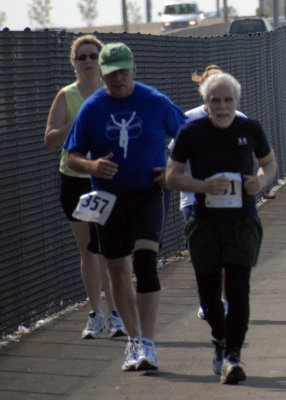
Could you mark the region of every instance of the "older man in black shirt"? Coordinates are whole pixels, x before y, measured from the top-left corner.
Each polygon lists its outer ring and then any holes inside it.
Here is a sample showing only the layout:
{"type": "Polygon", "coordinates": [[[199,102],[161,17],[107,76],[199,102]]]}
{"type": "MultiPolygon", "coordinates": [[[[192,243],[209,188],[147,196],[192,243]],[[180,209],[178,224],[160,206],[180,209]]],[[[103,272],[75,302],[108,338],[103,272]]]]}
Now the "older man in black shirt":
{"type": "Polygon", "coordinates": [[[236,383],[247,378],[240,362],[240,353],[248,326],[249,316],[249,287],[251,268],[256,262],[262,238],[262,228],[255,204],[255,195],[272,182],[276,173],[276,164],[274,156],[259,122],[235,116],[235,111],[239,104],[241,88],[239,82],[229,74],[221,73],[209,76],[199,87],[208,111],[208,116],[184,126],[180,131],[167,166],[167,184],[176,190],[196,192],[194,215],[188,222],[186,229],[187,240],[196,276],[201,301],[214,338],[215,352],[213,363],[214,373],[221,375],[221,383],[236,383]],[[226,294],[229,304],[229,310],[226,320],[221,299],[221,265],[226,266],[226,294]],[[189,159],[192,166],[192,177],[184,174],[186,164],[189,159]],[[258,173],[254,174],[254,158],[255,154],[259,168],[258,173]]]}

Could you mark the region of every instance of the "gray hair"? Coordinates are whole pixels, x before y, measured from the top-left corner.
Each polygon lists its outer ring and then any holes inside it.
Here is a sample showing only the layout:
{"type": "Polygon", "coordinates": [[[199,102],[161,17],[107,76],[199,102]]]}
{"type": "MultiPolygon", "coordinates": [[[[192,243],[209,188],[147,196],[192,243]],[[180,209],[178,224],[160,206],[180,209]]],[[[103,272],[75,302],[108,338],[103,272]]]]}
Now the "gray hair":
{"type": "Polygon", "coordinates": [[[239,82],[231,75],[227,73],[221,72],[222,73],[218,73],[212,74],[204,80],[201,84],[199,88],[200,93],[203,98],[204,102],[206,102],[209,100],[210,90],[211,86],[215,83],[222,83],[228,85],[232,90],[234,98],[237,102],[239,102],[241,94],[241,86],[239,82]]]}

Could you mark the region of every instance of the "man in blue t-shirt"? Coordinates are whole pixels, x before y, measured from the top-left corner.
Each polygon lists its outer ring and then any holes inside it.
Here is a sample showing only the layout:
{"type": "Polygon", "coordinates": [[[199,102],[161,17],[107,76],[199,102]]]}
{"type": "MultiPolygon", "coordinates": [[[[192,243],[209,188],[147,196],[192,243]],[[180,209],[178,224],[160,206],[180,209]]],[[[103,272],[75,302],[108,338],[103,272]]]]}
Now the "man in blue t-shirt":
{"type": "Polygon", "coordinates": [[[129,335],[126,360],[121,368],[125,371],[152,369],[159,368],[153,339],[160,294],[160,284],[157,273],[156,259],[165,215],[164,211],[163,190],[165,186],[166,146],[166,136],[175,137],[181,125],[185,123],[183,112],[166,96],[154,88],[134,80],[136,73],[136,68],[131,50],[124,43],[111,43],[104,46],[100,53],[99,60],[101,75],[104,86],[88,98],[80,110],[64,146],[68,153],[68,165],[75,171],[91,174],[92,186],[98,192],[93,196],[89,196],[82,207],[90,212],[95,211],[99,218],[96,224],[100,240],[101,251],[107,260],[115,303],[129,335]],[[134,271],[137,279],[137,293],[135,293],[132,280],[132,269],[128,260],[133,252],[134,271]],[[89,151],[92,159],[85,157],[89,151]]]}
{"type": "Polygon", "coordinates": [[[236,116],[235,111],[239,104],[241,87],[238,81],[227,73],[217,73],[209,76],[199,87],[209,114],[205,117],[192,122],[182,127],[177,137],[174,149],[168,163],[166,176],[168,185],[174,189],[196,193],[195,210],[195,217],[189,219],[186,228],[187,241],[196,276],[200,298],[205,312],[205,317],[211,328],[215,347],[215,356],[213,360],[213,371],[221,376],[221,383],[236,383],[246,378],[240,362],[240,353],[248,326],[249,314],[249,287],[251,268],[256,263],[262,236],[262,229],[255,203],[255,196],[274,180],[276,172],[276,164],[273,152],[259,123],[255,121],[236,116]],[[225,287],[229,308],[226,320],[221,299],[221,265],[225,266],[225,287]],[[185,166],[189,159],[192,166],[192,176],[185,175],[185,166]],[[260,168],[254,175],[254,155],[260,168]]]}

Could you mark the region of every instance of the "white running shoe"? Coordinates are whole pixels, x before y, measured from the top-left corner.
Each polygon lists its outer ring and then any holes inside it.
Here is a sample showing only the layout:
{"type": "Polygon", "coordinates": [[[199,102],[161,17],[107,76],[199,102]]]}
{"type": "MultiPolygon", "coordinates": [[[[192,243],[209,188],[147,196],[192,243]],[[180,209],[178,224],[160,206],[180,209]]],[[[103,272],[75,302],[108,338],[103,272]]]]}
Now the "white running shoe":
{"type": "Polygon", "coordinates": [[[116,311],[112,311],[112,312],[109,317],[107,322],[108,324],[108,328],[109,336],[112,337],[127,336],[127,332],[123,323],[120,317],[116,311]]]}
{"type": "Polygon", "coordinates": [[[198,318],[203,319],[201,320],[205,320],[205,316],[203,308],[200,306],[198,312],[198,318]]]}
{"type": "MultiPolygon", "coordinates": [[[[198,318],[202,319],[203,320],[207,319],[205,318],[205,314],[203,309],[200,305],[198,312],[198,318]]],[[[223,304],[225,317],[227,316],[228,310],[228,304],[227,300],[223,299],[221,299],[221,300],[223,304]]]]}
{"type": "Polygon", "coordinates": [[[104,315],[101,313],[90,312],[89,315],[87,324],[85,328],[82,332],[82,338],[87,339],[96,339],[100,337],[100,335],[105,328],[105,324],[104,315]]]}
{"type": "Polygon", "coordinates": [[[139,346],[140,342],[139,338],[134,338],[136,339],[129,339],[125,350],[126,358],[122,366],[122,370],[125,371],[135,371],[138,359],[139,346]]]}
{"type": "Polygon", "coordinates": [[[228,313],[228,303],[226,299],[222,299],[223,304],[224,308],[225,316],[226,317],[228,313]]]}
{"type": "Polygon", "coordinates": [[[143,338],[140,343],[139,350],[139,355],[136,369],[139,371],[146,370],[153,370],[158,369],[159,365],[157,359],[156,351],[154,342],[152,340],[143,338]]]}

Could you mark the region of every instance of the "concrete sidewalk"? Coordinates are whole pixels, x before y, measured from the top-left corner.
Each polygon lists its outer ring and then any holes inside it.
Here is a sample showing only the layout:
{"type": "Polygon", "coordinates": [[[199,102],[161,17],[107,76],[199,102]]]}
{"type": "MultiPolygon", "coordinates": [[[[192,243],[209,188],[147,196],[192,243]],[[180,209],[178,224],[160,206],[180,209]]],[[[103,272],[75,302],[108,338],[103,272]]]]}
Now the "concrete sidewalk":
{"type": "Polygon", "coordinates": [[[286,398],[286,303],[285,299],[286,285],[286,186],[282,186],[276,193],[276,198],[268,201],[260,207],[260,214],[264,227],[264,238],[258,266],[253,270],[251,292],[251,319],[242,356],[248,380],[238,385],[220,385],[218,377],[213,374],[212,367],[213,348],[211,344],[210,330],[206,322],[197,318],[198,301],[194,273],[187,257],[172,259],[161,271],[162,295],[158,323],[156,342],[159,355],[160,369],[156,372],[121,372],[121,366],[124,359],[125,338],[109,339],[106,332],[100,340],[81,340],[81,331],[86,323],[88,307],[84,306],[65,314],[53,322],[29,334],[23,336],[19,342],[11,343],[0,350],[0,400],[56,400],[60,399],[79,400],[158,400],[162,399],[187,400],[281,400],[286,398]]]}

